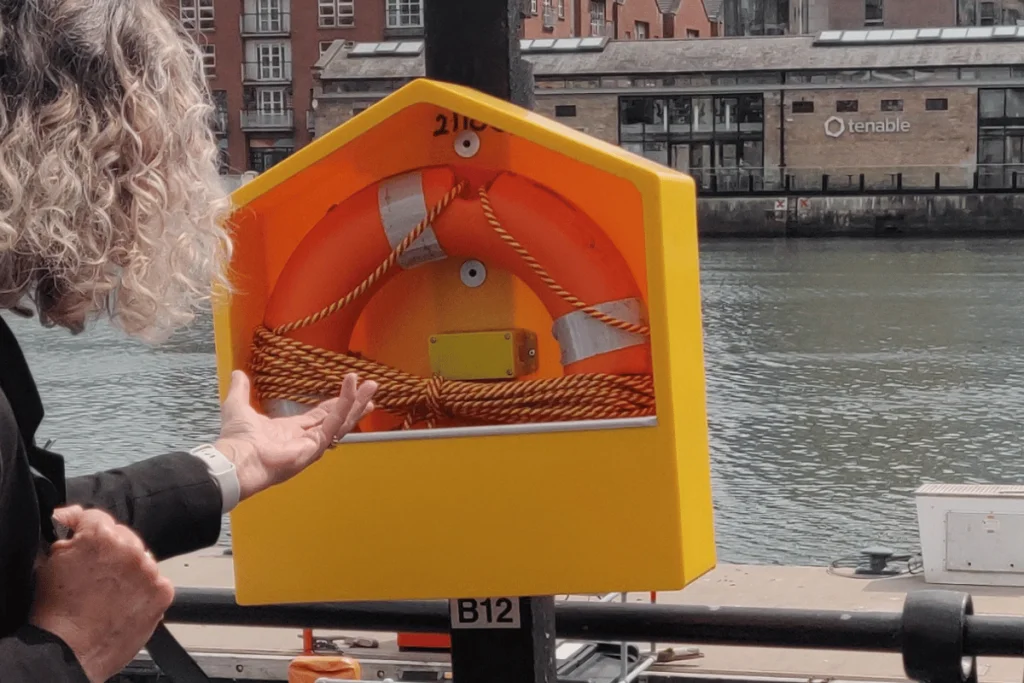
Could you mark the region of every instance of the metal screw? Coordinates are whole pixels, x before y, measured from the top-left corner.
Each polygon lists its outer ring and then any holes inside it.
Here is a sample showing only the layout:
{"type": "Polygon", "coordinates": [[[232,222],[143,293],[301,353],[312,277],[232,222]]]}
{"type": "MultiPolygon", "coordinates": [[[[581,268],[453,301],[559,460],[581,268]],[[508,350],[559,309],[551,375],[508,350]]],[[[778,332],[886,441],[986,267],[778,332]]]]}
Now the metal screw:
{"type": "Polygon", "coordinates": [[[505,341],[506,340],[510,340],[511,339],[511,335],[510,333],[506,333],[504,336],[505,341]]]}
{"type": "Polygon", "coordinates": [[[505,371],[508,376],[512,376],[513,375],[513,371],[511,369],[509,369],[505,371]]]}
{"type": "Polygon", "coordinates": [[[529,357],[535,357],[537,353],[536,349],[530,349],[528,352],[529,357]]]}
{"type": "Polygon", "coordinates": [[[436,343],[437,340],[436,337],[430,337],[430,343],[436,343]]]}

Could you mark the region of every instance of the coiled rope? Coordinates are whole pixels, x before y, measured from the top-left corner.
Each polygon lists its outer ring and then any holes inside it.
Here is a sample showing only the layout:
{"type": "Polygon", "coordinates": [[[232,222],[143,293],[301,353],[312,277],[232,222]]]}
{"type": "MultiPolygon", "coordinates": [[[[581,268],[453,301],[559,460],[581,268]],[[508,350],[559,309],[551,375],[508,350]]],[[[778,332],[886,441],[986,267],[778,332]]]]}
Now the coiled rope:
{"type": "MultiPolygon", "coordinates": [[[[271,329],[262,324],[256,329],[253,340],[251,370],[259,399],[281,399],[312,405],[338,393],[345,375],[354,372],[364,380],[374,380],[379,386],[374,402],[378,408],[402,418],[403,430],[423,423],[429,428],[444,418],[470,424],[506,424],[636,417],[654,415],[653,378],[649,375],[621,375],[585,373],[527,381],[481,381],[447,380],[440,376],[420,377],[354,354],[335,352],[291,339],[286,333],[317,323],[356,301],[396,264],[398,259],[465,189],[465,182],[453,186],[371,274],[343,298],[306,317],[271,329]]],[[[501,226],[485,189],[478,192],[483,215],[496,234],[523,259],[540,280],[567,303],[591,317],[617,329],[649,337],[649,326],[625,322],[592,308],[559,285],[527,250],[501,226]]]]}

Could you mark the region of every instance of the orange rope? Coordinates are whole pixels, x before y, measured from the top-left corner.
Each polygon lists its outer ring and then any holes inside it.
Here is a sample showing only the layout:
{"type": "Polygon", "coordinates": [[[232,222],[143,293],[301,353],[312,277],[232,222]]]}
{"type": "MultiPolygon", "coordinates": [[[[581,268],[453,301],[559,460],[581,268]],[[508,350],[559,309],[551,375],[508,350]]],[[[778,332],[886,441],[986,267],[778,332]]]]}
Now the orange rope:
{"type": "MultiPolygon", "coordinates": [[[[423,422],[430,428],[440,419],[451,419],[464,423],[506,424],[633,417],[654,415],[653,378],[648,375],[573,374],[544,380],[483,382],[446,380],[438,376],[423,378],[353,354],[330,351],[286,337],[288,332],[316,323],[344,308],[364,294],[396,263],[399,256],[437,219],[466,186],[462,182],[451,189],[363,282],[342,298],[305,318],[271,329],[262,325],[255,329],[251,367],[257,394],[262,399],[283,399],[311,405],[337,393],[346,374],[353,372],[380,385],[374,403],[381,409],[403,418],[403,430],[423,422]]],[[[503,228],[484,189],[478,191],[484,216],[499,237],[514,250],[549,288],[575,308],[608,325],[643,336],[649,336],[648,326],[625,322],[592,308],[561,287],[515,238],[503,228]]]]}
{"type": "Polygon", "coordinates": [[[591,308],[561,287],[520,243],[502,227],[494,212],[488,196],[485,189],[481,188],[478,193],[484,214],[488,222],[501,239],[512,248],[549,288],[571,305],[603,323],[621,330],[649,337],[650,332],[647,326],[625,322],[591,308]]]}

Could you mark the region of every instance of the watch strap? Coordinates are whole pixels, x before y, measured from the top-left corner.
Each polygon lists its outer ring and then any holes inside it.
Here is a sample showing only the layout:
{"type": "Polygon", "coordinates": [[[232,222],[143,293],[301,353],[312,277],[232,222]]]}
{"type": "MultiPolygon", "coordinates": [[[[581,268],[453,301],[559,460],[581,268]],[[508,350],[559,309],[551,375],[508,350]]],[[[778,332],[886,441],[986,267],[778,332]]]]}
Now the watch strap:
{"type": "Polygon", "coordinates": [[[240,485],[235,466],[221,451],[211,444],[203,444],[191,450],[190,454],[202,460],[207,466],[213,479],[217,482],[222,494],[222,515],[232,511],[240,501],[240,485]]]}

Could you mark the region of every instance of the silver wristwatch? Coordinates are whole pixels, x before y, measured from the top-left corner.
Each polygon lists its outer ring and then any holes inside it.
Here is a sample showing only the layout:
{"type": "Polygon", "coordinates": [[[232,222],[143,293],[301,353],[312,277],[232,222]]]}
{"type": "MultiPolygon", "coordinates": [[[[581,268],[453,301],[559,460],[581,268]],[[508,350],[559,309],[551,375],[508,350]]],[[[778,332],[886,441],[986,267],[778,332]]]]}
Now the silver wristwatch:
{"type": "Polygon", "coordinates": [[[207,466],[213,479],[217,482],[222,494],[222,514],[226,514],[236,507],[240,499],[240,484],[234,464],[220,451],[211,444],[203,444],[191,450],[190,454],[200,458],[207,466]]]}

